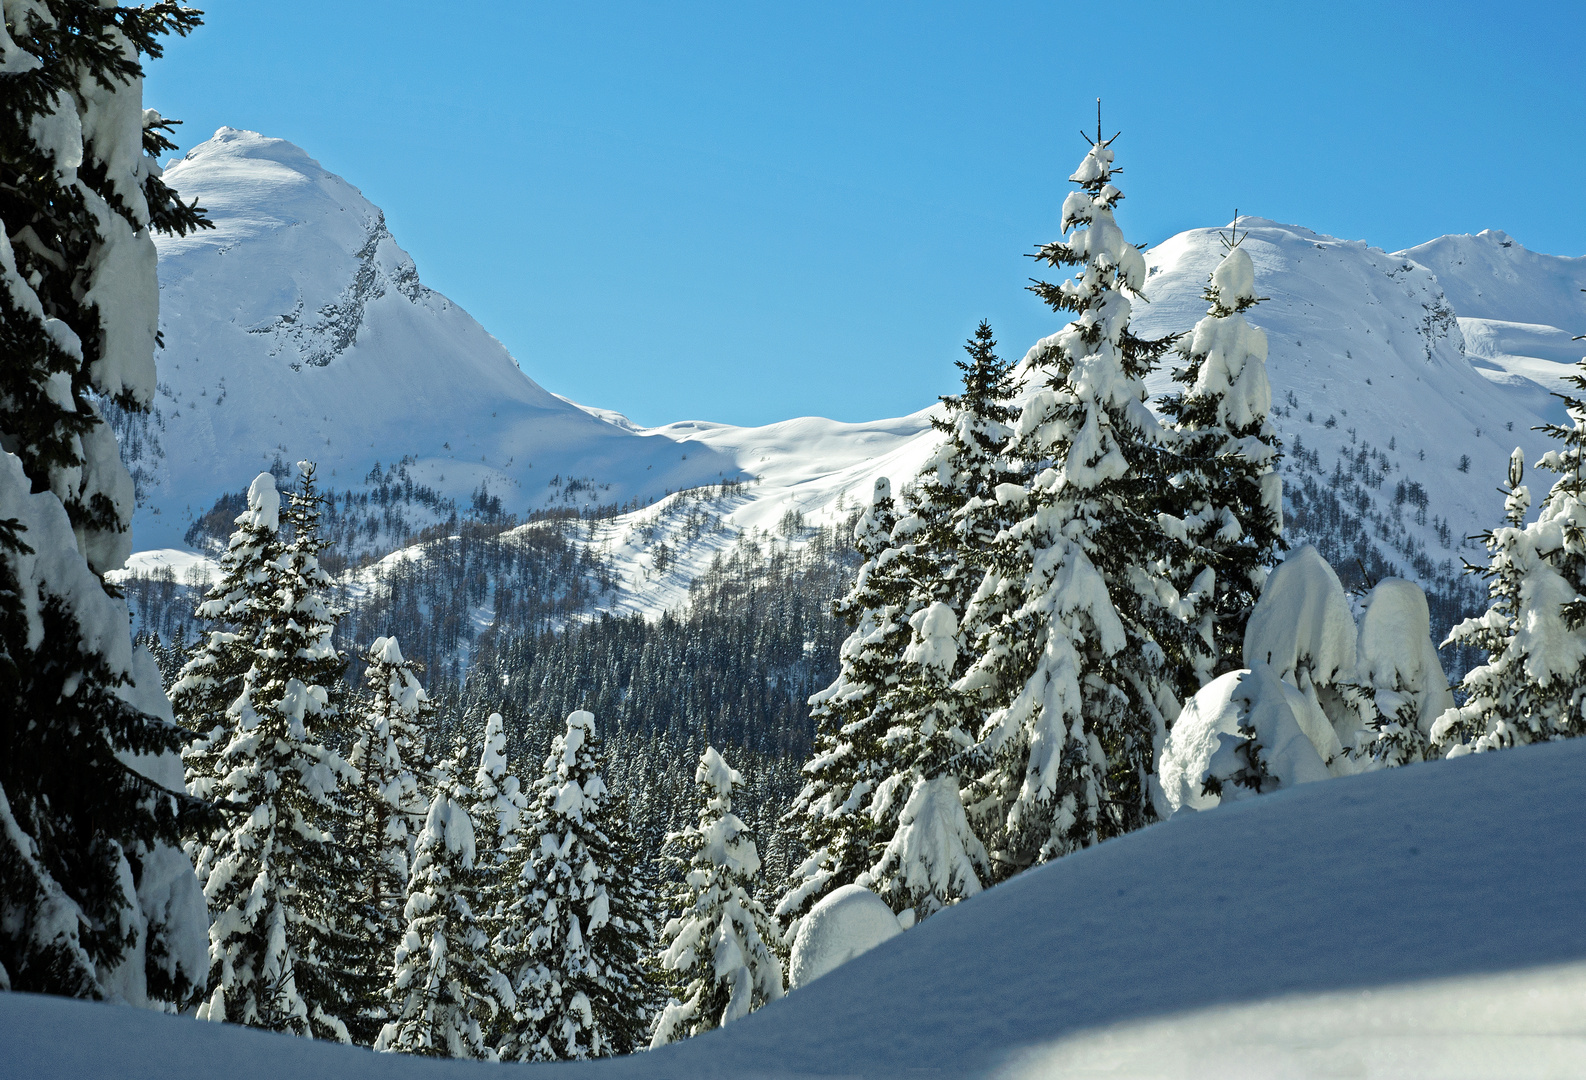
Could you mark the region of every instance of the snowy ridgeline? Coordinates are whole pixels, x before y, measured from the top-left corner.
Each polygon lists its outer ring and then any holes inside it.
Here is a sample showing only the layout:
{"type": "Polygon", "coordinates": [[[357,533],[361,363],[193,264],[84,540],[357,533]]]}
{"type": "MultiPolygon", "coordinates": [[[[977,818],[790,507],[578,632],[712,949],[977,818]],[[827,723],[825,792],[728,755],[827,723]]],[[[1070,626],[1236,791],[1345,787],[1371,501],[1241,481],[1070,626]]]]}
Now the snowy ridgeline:
{"type": "MultiPolygon", "coordinates": [[[[561,1066],[572,1075],[639,1077],[1015,1076],[1389,1075],[1407,1077],[1553,1077],[1581,1075],[1586,1057],[1579,1002],[1586,985],[1586,803],[1586,744],[1578,741],[1386,771],[1303,787],[1227,810],[1186,816],[1044,866],[941,913],[719,1032],[630,1058],[561,1066]]],[[[474,1076],[478,1065],[413,1060],[127,1009],[24,995],[0,995],[0,1058],[13,1075],[54,1080],[111,1072],[129,1080],[196,1080],[213,1075],[219,1061],[235,1079],[474,1076]]]]}

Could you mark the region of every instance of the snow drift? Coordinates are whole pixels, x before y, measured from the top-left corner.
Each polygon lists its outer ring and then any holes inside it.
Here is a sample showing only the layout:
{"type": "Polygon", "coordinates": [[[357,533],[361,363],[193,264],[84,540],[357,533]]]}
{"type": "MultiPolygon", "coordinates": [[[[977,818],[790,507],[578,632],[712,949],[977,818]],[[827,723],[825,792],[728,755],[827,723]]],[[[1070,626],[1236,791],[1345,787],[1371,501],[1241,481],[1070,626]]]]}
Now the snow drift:
{"type": "MultiPolygon", "coordinates": [[[[1401,1076],[1480,1076],[1483,1059],[1504,1075],[1564,1075],[1586,1068],[1586,920],[1586,740],[1404,767],[1308,785],[1167,822],[1037,868],[945,911],[728,1027],[660,1051],[564,1068],[572,1075],[640,1077],[953,1076],[1042,1075],[1064,1063],[1114,1075],[1179,1075],[1184,1062],[1220,1061],[1245,1074],[1274,1059],[1300,1074],[1379,1066],[1401,1076]]],[[[485,1075],[485,1067],[398,1058],[144,1012],[66,1000],[0,994],[0,1059],[11,1073],[46,1080],[110,1071],[129,1080],[200,1080],[224,1061],[234,1080],[280,1076],[352,1078],[485,1075]]]]}

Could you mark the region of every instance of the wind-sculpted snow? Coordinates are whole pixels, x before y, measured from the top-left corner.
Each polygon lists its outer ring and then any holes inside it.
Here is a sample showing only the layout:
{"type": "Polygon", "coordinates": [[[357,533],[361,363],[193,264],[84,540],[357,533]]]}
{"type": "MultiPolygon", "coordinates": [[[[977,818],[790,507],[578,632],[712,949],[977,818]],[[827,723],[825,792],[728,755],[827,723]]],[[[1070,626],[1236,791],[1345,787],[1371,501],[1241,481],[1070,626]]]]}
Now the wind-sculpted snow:
{"type": "MultiPolygon", "coordinates": [[[[952,1076],[1051,1075],[1062,1064],[1115,1076],[1196,1075],[1173,1064],[1181,1052],[1227,1065],[1198,1075],[1261,1075],[1265,1059],[1297,1063],[1267,1075],[1580,1076],[1586,1059],[1579,1001],[1586,967],[1586,741],[1577,740],[1330,780],[1174,820],[1057,860],[950,908],[727,1027],[649,1054],[546,1069],[548,1075],[634,1077],[952,1076]]],[[[485,1076],[485,1067],[398,1058],[111,1006],[0,994],[0,1059],[17,1074],[45,1080],[112,1072],[129,1080],[196,1080],[214,1075],[219,1061],[232,1080],[485,1076]]]]}

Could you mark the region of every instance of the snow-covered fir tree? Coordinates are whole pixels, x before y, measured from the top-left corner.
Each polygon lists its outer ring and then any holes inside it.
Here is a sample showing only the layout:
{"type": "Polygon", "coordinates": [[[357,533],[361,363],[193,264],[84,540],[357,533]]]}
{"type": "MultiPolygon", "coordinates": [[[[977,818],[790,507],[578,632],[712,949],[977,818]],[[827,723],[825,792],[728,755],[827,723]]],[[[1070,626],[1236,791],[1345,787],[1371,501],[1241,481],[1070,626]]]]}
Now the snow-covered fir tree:
{"type": "Polygon", "coordinates": [[[434,766],[428,755],[428,730],[436,708],[419,681],[420,665],[405,658],[395,637],[377,637],[364,655],[366,697],[362,705],[362,725],[348,759],[363,779],[357,802],[357,852],[362,872],[367,915],[366,971],[377,992],[363,1010],[383,1024],[388,1003],[383,995],[393,956],[407,925],[403,912],[415,845],[427,816],[426,792],[432,788],[434,766]]]}
{"type": "Polygon", "coordinates": [[[892,773],[881,781],[872,800],[871,817],[882,829],[884,844],[874,865],[856,881],[885,898],[896,912],[912,911],[920,919],[979,891],[991,869],[988,854],[969,823],[960,792],[961,763],[974,742],[968,730],[975,725],[966,697],[954,689],[952,677],[959,658],[958,621],[948,602],[936,601],[910,618],[912,634],[896,690],[895,723],[884,738],[892,773]]]}
{"type": "Polygon", "coordinates": [[[713,747],[706,747],[694,776],[699,799],[698,822],[667,838],[668,858],[682,878],[671,887],[664,906],[672,915],[663,928],[657,967],[672,998],[655,1019],[651,1043],[652,1048],[714,1029],[782,996],[784,989],[783,967],[774,947],[777,925],[753,893],[760,862],[750,831],[732,811],[733,793],[744,782],[713,747]]]}
{"type": "Polygon", "coordinates": [[[613,796],[601,776],[606,764],[592,713],[578,710],[567,717],[566,731],[552,742],[522,833],[525,853],[518,876],[512,883],[516,932],[497,940],[510,962],[507,970],[514,976],[519,1003],[514,1030],[500,1048],[503,1060],[558,1060],[630,1053],[646,1045],[654,993],[643,962],[650,941],[652,894],[644,882],[643,857],[628,826],[625,802],[613,796]]]}
{"type": "Polygon", "coordinates": [[[1194,652],[1180,669],[1193,672],[1192,683],[1177,688],[1186,697],[1213,675],[1240,667],[1245,626],[1282,541],[1282,482],[1275,466],[1280,456],[1279,440],[1270,422],[1271,389],[1266,370],[1267,342],[1264,333],[1247,322],[1244,313],[1259,303],[1250,255],[1239,243],[1236,218],[1227,253],[1213,271],[1204,294],[1210,308],[1179,348],[1184,362],[1172,377],[1186,388],[1162,401],[1162,412],[1171,419],[1177,463],[1167,492],[1175,497],[1159,521],[1186,546],[1182,556],[1163,568],[1178,592],[1197,597],[1201,632],[1209,650],[1194,652]]]}
{"type": "MultiPolygon", "coordinates": [[[[214,920],[210,929],[210,998],[198,1010],[201,1017],[349,1041],[371,993],[362,976],[363,892],[356,853],[345,842],[356,833],[352,798],[361,778],[326,741],[346,737],[337,688],[345,664],[331,643],[337,611],[323,595],[326,578],[315,557],[311,470],[305,470],[305,489],[293,508],[297,533],[269,568],[273,586],[240,695],[228,708],[229,740],[219,753],[213,792],[226,824],[198,853],[199,872],[214,920]]],[[[248,512],[239,528],[271,533],[279,528],[280,500],[271,475],[265,472],[250,487],[248,512]]]]}
{"type": "Polygon", "coordinates": [[[5,107],[0,118],[0,476],[0,988],[183,1006],[202,993],[204,907],[179,837],[204,809],[183,790],[176,752],[183,742],[147,651],[132,649],[125,602],[102,578],[127,559],[135,491],[105,412],[143,412],[154,394],[159,299],[153,231],[181,233],[208,223],[164,184],[155,158],[170,148],[170,123],[142,105],[142,57],[159,57],[163,35],[189,33],[200,13],[172,4],[132,9],[87,0],[6,5],[0,52],[5,107]]]}
{"type": "Polygon", "coordinates": [[[983,321],[965,348],[970,360],[959,362],[964,392],[943,397],[944,415],[932,420],[944,440],[922,469],[908,503],[912,512],[896,525],[897,573],[913,590],[903,608],[911,627],[901,664],[894,662],[880,695],[887,724],[875,790],[870,802],[872,866],[855,881],[879,892],[898,912],[923,917],[978,891],[989,868],[985,849],[970,829],[959,793],[960,773],[978,724],[969,700],[954,685],[972,659],[958,641],[959,621],[984,577],[993,541],[1010,522],[1007,506],[997,493],[1022,492],[1023,473],[1005,454],[1014,419],[1012,367],[997,356],[991,327],[983,321]]]}
{"type": "Polygon", "coordinates": [[[273,475],[265,473],[254,480],[247,495],[248,507],[234,521],[235,529],[219,562],[219,575],[195,610],[196,619],[215,627],[196,641],[169,694],[177,717],[184,726],[199,735],[183,751],[188,790],[206,800],[214,797],[221,754],[229,740],[232,723],[228,710],[242,693],[246,674],[252,666],[264,626],[273,607],[278,563],[284,546],[279,531],[279,499],[273,475]],[[276,512],[263,514],[259,508],[273,497],[276,512]]]}
{"type": "Polygon", "coordinates": [[[816,732],[812,758],[803,768],[809,779],[788,814],[785,826],[797,827],[807,859],[793,871],[775,913],[788,924],[786,940],[791,942],[799,918],[830,891],[854,881],[872,865],[878,826],[870,802],[878,784],[893,771],[885,758],[884,739],[891,726],[888,689],[896,683],[910,639],[910,618],[921,604],[920,590],[910,579],[903,549],[892,539],[899,517],[887,477],[876,480],[872,501],[855,526],[855,545],[864,558],[851,590],[834,604],[834,611],[854,628],[841,648],[839,674],[831,685],[809,700],[816,732]]]}
{"type": "MultiPolygon", "coordinates": [[[[1489,564],[1480,571],[1489,581],[1490,606],[1483,615],[1463,621],[1450,632],[1448,643],[1477,647],[1487,652],[1487,662],[1470,670],[1462,682],[1465,704],[1444,714],[1434,725],[1432,739],[1451,756],[1580,735],[1586,731],[1586,520],[1586,490],[1581,477],[1582,456],[1586,449],[1586,398],[1561,393],[1570,423],[1545,425],[1542,429],[1563,444],[1543,455],[1537,466],[1558,474],[1532,523],[1525,523],[1531,495],[1523,482],[1524,460],[1518,447],[1510,460],[1505,524],[1481,536],[1489,552],[1489,564]]],[[[1575,389],[1586,392],[1586,359],[1567,380],[1575,389]]]]}
{"type": "Polygon", "coordinates": [[[380,1032],[375,1049],[431,1056],[495,1059],[485,1033],[503,1013],[510,1015],[516,1001],[508,979],[498,970],[490,940],[477,918],[476,828],[466,808],[472,797],[446,763],[442,765],[416,851],[404,909],[406,928],[396,950],[388,992],[393,1015],[380,1032]]]}
{"type": "Polygon", "coordinates": [[[1172,341],[1143,339],[1130,330],[1130,294],[1138,294],[1145,277],[1144,259],[1114,222],[1113,150],[1099,135],[1071,180],[1080,187],[1064,201],[1060,223],[1068,238],[1042,247],[1036,257],[1052,265],[1078,268],[1070,280],[1032,287],[1053,309],[1074,314],[1066,328],[1036,345],[1026,359],[1027,379],[1043,384],[1023,405],[1009,455],[1044,466],[1024,492],[1006,492],[1004,501],[1018,504],[1019,519],[998,536],[985,577],[963,620],[976,660],[958,686],[987,717],[979,738],[994,767],[975,783],[972,810],[990,849],[997,877],[1141,826],[1155,817],[1148,786],[1167,721],[1180,711],[1176,691],[1198,665],[1190,659],[1200,639],[1190,621],[1198,614],[1190,599],[1177,594],[1161,570],[1177,544],[1157,520],[1170,467],[1162,429],[1147,407],[1144,380],[1172,341]]]}

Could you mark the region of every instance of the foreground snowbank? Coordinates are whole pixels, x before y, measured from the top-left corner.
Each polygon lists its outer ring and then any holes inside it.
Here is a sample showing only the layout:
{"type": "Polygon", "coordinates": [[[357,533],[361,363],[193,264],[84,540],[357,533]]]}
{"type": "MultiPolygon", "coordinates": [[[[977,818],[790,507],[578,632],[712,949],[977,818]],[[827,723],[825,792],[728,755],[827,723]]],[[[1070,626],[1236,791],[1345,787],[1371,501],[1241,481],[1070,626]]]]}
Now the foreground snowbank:
{"type": "MultiPolygon", "coordinates": [[[[599,1076],[662,1077],[984,1075],[1043,1075],[1060,1068],[1125,1077],[1204,1074],[1221,1061],[1225,1075],[1314,1075],[1354,1068],[1357,1075],[1436,1076],[1503,1075],[1586,1075],[1586,741],[1578,740],[1330,780],[1174,820],[1035,870],[943,912],[726,1029],[651,1054],[564,1068],[599,1076]]],[[[399,1059],[120,1008],[0,994],[0,1074],[48,1079],[99,1074],[181,1080],[225,1073],[230,1080],[483,1075],[491,1067],[399,1059]]]]}

